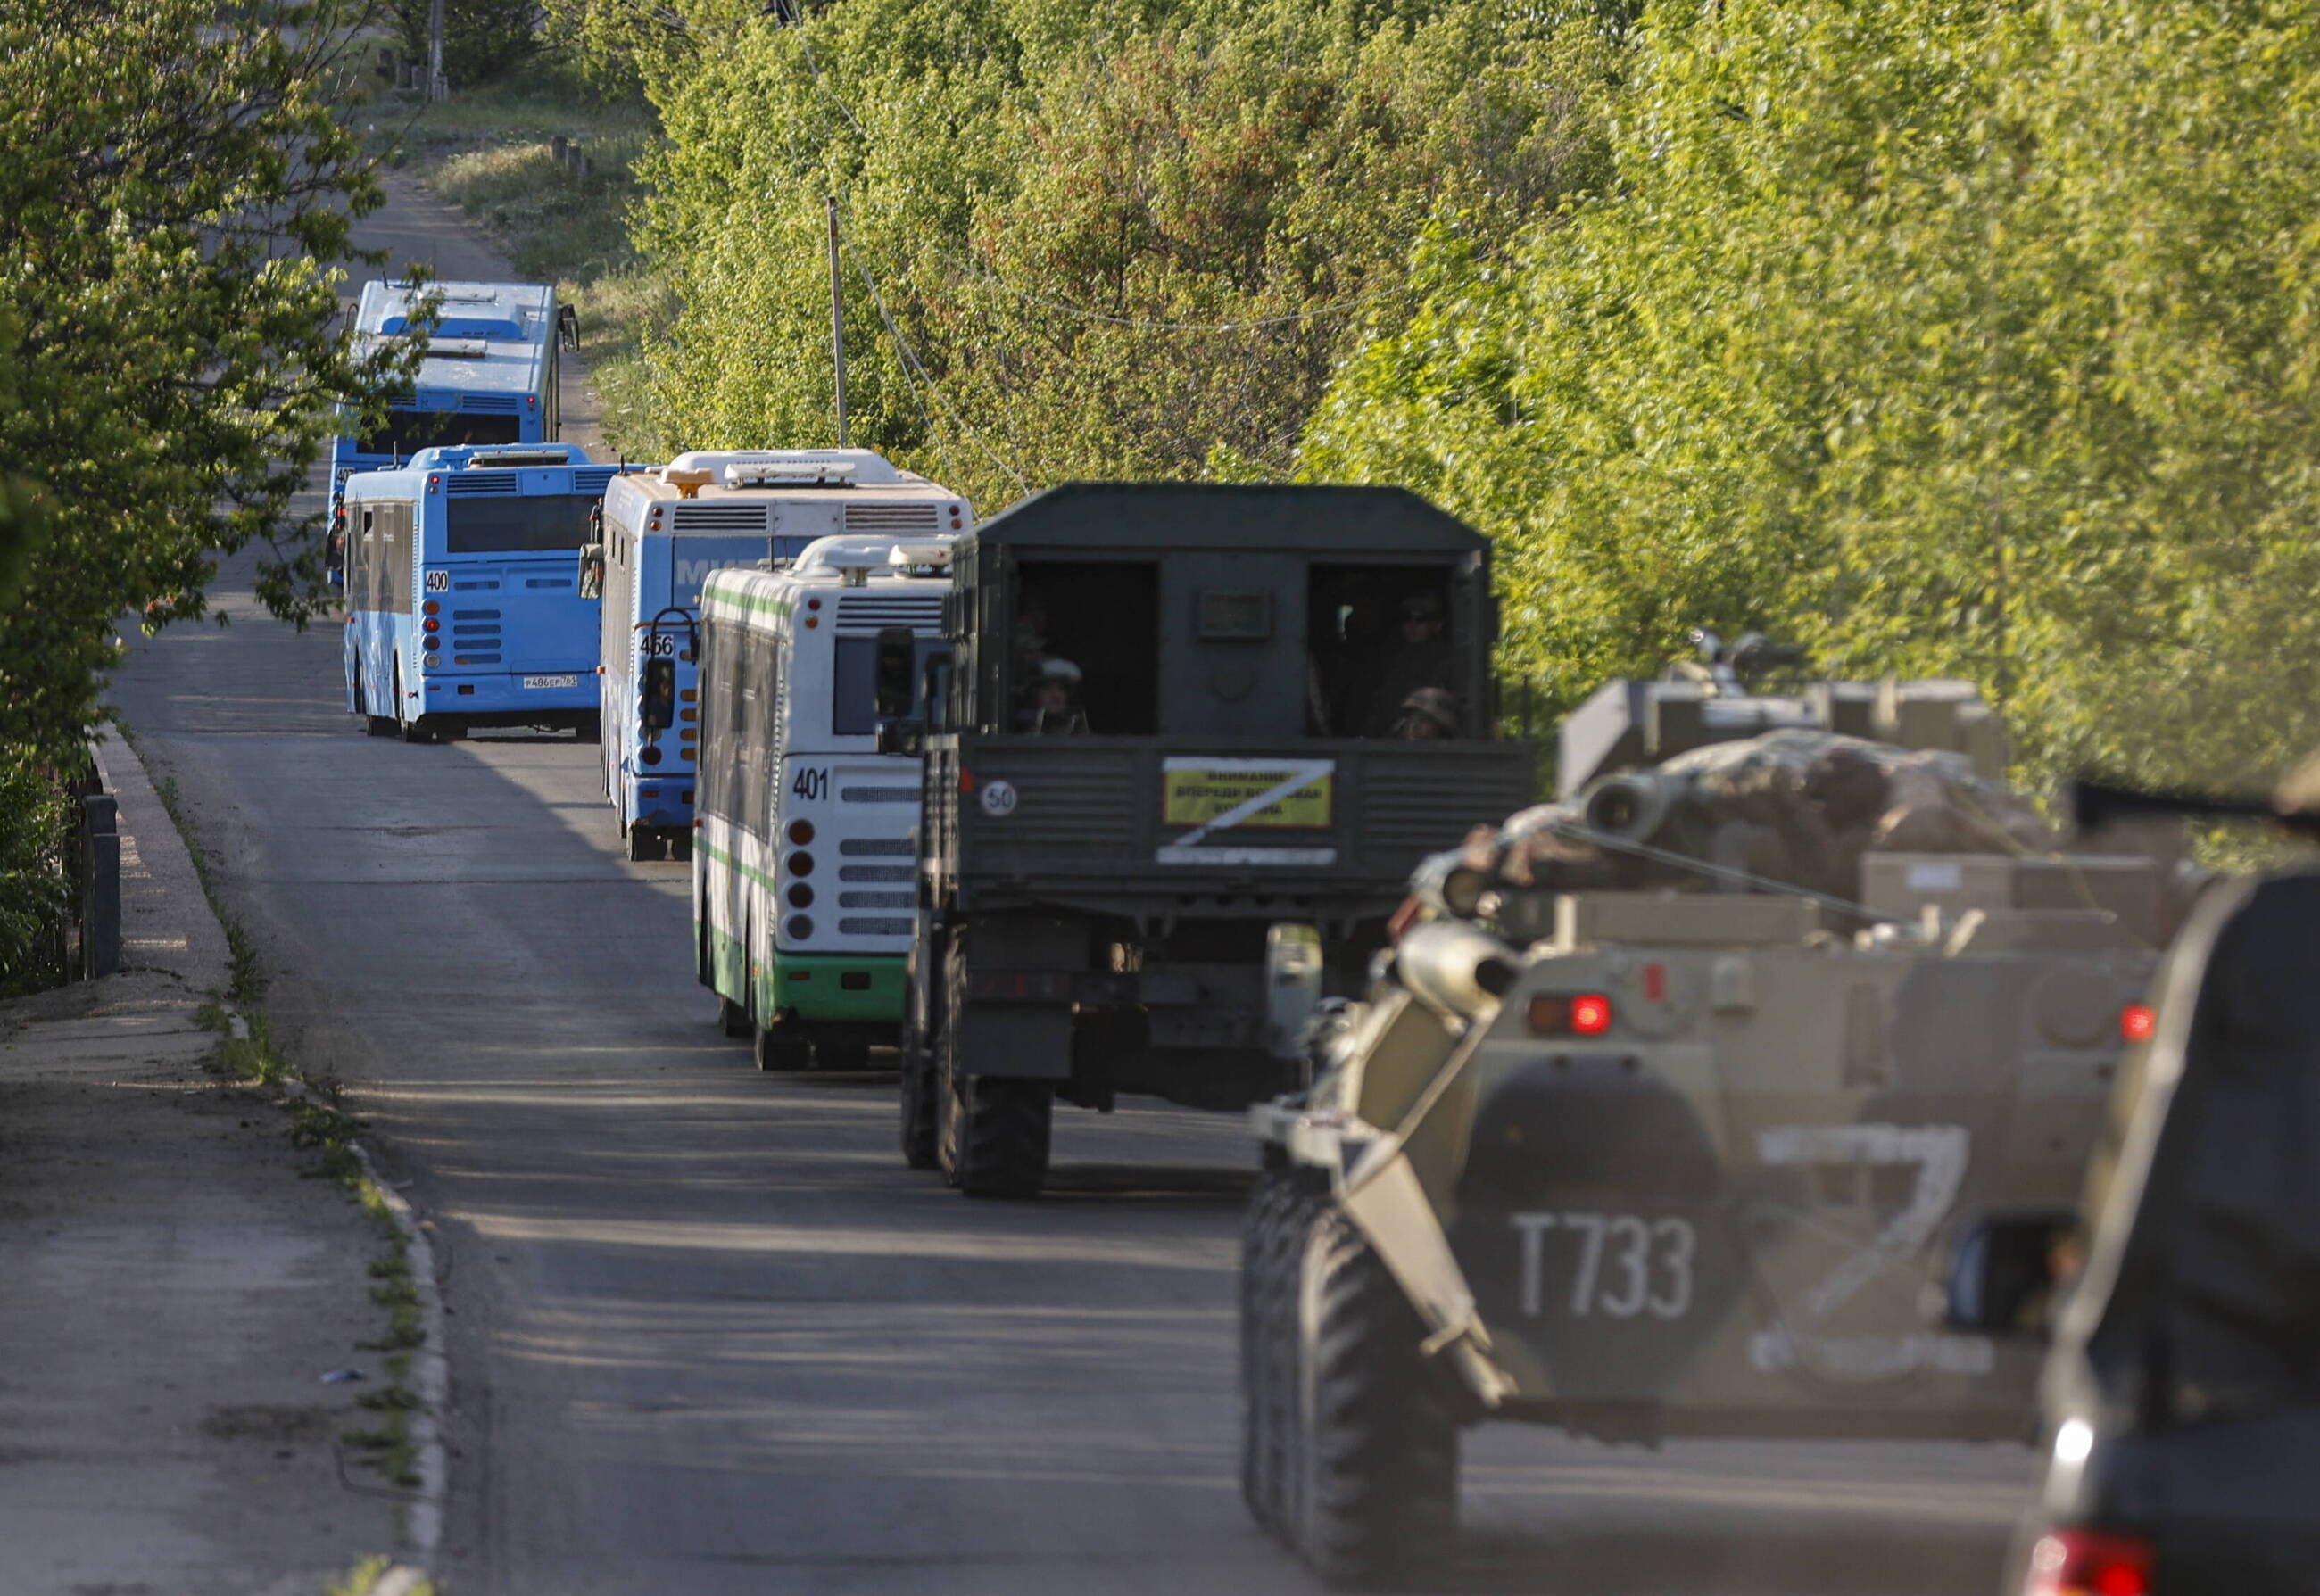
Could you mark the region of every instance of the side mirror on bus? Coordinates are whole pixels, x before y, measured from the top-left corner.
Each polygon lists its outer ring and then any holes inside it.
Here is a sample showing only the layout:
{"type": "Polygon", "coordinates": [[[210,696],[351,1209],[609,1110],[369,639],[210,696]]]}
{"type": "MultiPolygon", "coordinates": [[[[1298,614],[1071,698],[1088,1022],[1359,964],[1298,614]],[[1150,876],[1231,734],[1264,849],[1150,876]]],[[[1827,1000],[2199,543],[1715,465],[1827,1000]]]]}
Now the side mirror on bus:
{"type": "Polygon", "coordinates": [[[2053,1211],[1984,1217],[1974,1221],[1960,1234],[1952,1254],[1944,1320],[1949,1328],[1998,1337],[2045,1336],[2053,1325],[2056,1299],[2075,1273],[2080,1228],[2075,1215],[2053,1211]]]}
{"type": "Polygon", "coordinates": [[[643,664],[640,685],[639,712],[640,729],[648,735],[668,729],[675,721],[675,662],[674,658],[664,657],[647,659],[643,664]]]}

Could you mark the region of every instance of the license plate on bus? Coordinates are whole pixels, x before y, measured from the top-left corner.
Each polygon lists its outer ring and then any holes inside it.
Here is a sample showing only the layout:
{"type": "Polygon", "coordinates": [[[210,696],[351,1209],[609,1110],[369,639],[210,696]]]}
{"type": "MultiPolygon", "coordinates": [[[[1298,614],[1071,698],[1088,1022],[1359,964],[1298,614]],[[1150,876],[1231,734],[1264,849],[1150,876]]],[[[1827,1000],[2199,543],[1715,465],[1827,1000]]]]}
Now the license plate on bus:
{"type": "Polygon", "coordinates": [[[579,684],[578,676],[568,675],[531,676],[521,677],[521,686],[526,689],[550,689],[576,687],[579,684]]]}

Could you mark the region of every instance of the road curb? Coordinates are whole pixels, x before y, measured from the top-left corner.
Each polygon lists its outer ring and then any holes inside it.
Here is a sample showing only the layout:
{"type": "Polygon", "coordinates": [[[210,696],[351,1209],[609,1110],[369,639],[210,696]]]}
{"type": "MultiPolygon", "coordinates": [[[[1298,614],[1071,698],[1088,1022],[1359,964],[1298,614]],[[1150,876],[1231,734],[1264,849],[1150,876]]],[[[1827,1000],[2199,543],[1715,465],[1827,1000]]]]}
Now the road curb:
{"type": "MultiPolygon", "coordinates": [[[[420,1310],[422,1342],[413,1354],[412,1387],[418,1404],[406,1419],[420,1484],[407,1500],[404,1524],[405,1549],[417,1566],[398,1564],[375,1581],[370,1596],[394,1596],[420,1588],[441,1539],[448,1492],[448,1455],[442,1423],[449,1392],[443,1303],[435,1272],[431,1243],[412,1206],[382,1178],[368,1147],[351,1138],[347,1144],[396,1228],[405,1248],[420,1310]]],[[[104,730],[110,763],[134,766],[140,784],[152,790],[152,776],[133,744],[109,723],[104,730]]],[[[226,931],[204,888],[197,886],[192,896],[199,905],[193,911],[214,930],[218,948],[227,946],[226,931]]],[[[293,1079],[281,1084],[284,1097],[332,1111],[338,1107],[303,1081],[293,1079]]],[[[196,841],[159,802],[155,804],[191,858],[198,859],[196,841]]],[[[237,1011],[226,1011],[229,1036],[246,1040],[251,1033],[248,1019],[237,1011]]],[[[104,777],[113,791],[113,775],[108,767],[104,777]]]]}
{"type": "Polygon", "coordinates": [[[435,1270],[431,1243],[412,1206],[383,1178],[367,1145],[358,1140],[348,1143],[403,1238],[420,1310],[422,1341],[412,1360],[412,1390],[418,1404],[409,1416],[408,1427],[420,1483],[406,1518],[406,1536],[421,1564],[431,1561],[441,1541],[448,1490],[448,1451],[443,1437],[443,1419],[449,1399],[449,1370],[444,1308],[435,1270]]]}

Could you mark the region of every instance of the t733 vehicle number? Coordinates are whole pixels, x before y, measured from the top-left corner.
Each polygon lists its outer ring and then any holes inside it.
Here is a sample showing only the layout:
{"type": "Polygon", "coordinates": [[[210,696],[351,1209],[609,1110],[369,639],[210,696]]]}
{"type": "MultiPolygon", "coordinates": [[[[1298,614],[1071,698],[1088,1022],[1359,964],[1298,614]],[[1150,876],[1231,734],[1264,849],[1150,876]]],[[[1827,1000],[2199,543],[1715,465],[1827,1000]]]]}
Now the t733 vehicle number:
{"type": "Polygon", "coordinates": [[[1576,1317],[1677,1319],[1691,1307],[1697,1232],[1686,1219],[1594,1211],[1541,1211],[1511,1214],[1520,1249],[1520,1310],[1526,1316],[1539,1317],[1553,1305],[1576,1317]]]}

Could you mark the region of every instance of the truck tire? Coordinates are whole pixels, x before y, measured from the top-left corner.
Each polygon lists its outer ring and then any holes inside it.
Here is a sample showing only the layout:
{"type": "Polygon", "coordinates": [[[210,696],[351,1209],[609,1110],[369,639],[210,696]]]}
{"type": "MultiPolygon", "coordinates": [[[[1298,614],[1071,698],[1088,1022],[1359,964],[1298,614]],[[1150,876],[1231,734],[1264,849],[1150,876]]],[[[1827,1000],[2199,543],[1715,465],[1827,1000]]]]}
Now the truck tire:
{"type": "Polygon", "coordinates": [[[1295,1347],[1298,1263],[1315,1203],[1307,1181],[1292,1169],[1265,1173],[1254,1190],[1244,1229],[1241,1308],[1241,1363],[1244,1405],[1242,1486],[1245,1503],[1257,1524],[1294,1550],[1296,1402],[1295,1347]]]}
{"type": "Polygon", "coordinates": [[[719,1002],[719,1020],[722,1033],[726,1038],[737,1039],[750,1038],[754,1030],[754,1022],[745,1009],[720,995],[719,1002]]]}
{"type": "Polygon", "coordinates": [[[815,1039],[813,1046],[813,1068],[825,1072],[860,1072],[868,1066],[870,1046],[867,1039],[856,1034],[825,1032],[815,1039]]]}
{"type": "Polygon", "coordinates": [[[940,1050],[938,1161],[949,1183],[968,1197],[1030,1198],[1039,1193],[1048,1170],[1054,1090],[1047,1081],[965,1075],[959,1068],[961,1032],[974,1021],[965,1000],[966,963],[965,938],[955,935],[946,953],[947,1003],[940,1050]]]}
{"type": "Polygon", "coordinates": [[[1457,1425],[1442,1370],[1422,1356],[1422,1321],[1365,1239],[1333,1202],[1316,1202],[1298,1263],[1296,1357],[1300,1413],[1297,1443],[1298,1550],[1313,1571],[1335,1589],[1376,1589],[1414,1579],[1433,1589],[1455,1556],[1457,1498],[1457,1425]]]}
{"type": "MultiPolygon", "coordinates": [[[[934,1035],[940,1026],[938,993],[934,996],[932,1024],[921,1013],[920,984],[914,970],[905,987],[903,1014],[899,1042],[899,1136],[901,1151],[907,1167],[929,1171],[938,1165],[938,1081],[934,1035]]],[[[939,941],[929,938],[930,946],[939,948],[939,941]]]]}
{"type": "Polygon", "coordinates": [[[801,1072],[811,1066],[812,1055],[811,1043],[793,1023],[770,1029],[761,1026],[755,1028],[753,1052],[757,1068],[767,1072],[801,1072]]]}
{"type": "Polygon", "coordinates": [[[653,828],[641,825],[631,825],[627,831],[627,857],[632,862],[657,861],[665,857],[667,846],[665,839],[653,828]]]}

